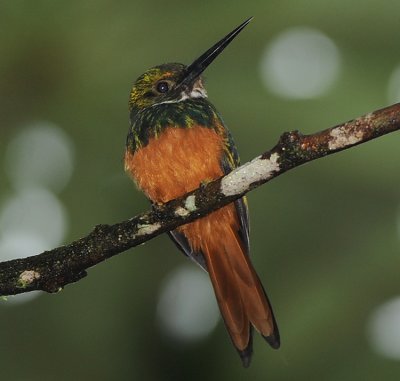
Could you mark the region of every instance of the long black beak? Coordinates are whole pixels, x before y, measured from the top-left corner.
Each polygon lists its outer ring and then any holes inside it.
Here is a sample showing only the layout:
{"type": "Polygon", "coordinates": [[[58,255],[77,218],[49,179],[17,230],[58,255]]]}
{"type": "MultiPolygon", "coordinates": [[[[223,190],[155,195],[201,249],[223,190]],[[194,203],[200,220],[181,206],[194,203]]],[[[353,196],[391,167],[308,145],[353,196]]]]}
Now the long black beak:
{"type": "Polygon", "coordinates": [[[191,84],[211,63],[226,47],[247,25],[251,21],[253,17],[251,17],[245,21],[219,41],[194,61],[191,65],[187,67],[185,74],[180,84],[187,85],[191,84]]]}

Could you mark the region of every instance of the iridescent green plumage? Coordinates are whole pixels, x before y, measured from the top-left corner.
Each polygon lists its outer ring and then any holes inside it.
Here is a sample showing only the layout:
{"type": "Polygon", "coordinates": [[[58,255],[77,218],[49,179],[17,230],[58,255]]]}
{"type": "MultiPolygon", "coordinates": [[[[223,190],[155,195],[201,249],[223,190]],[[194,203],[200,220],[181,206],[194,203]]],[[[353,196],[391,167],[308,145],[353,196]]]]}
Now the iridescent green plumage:
{"type": "Polygon", "coordinates": [[[131,91],[129,104],[131,125],[127,137],[127,147],[133,152],[147,145],[150,138],[159,136],[166,127],[181,128],[190,128],[194,126],[201,126],[215,130],[224,139],[225,145],[227,171],[239,165],[239,157],[229,130],[225,128],[222,118],[212,104],[206,97],[206,93],[202,85],[202,79],[198,78],[193,85],[193,88],[183,87],[178,84],[186,74],[187,66],[177,63],[172,63],[157,66],[148,70],[137,79],[131,91]],[[168,81],[171,90],[164,94],[158,92],[156,86],[163,81],[168,81]],[[194,90],[198,89],[198,96],[193,97],[189,96],[194,90]]]}

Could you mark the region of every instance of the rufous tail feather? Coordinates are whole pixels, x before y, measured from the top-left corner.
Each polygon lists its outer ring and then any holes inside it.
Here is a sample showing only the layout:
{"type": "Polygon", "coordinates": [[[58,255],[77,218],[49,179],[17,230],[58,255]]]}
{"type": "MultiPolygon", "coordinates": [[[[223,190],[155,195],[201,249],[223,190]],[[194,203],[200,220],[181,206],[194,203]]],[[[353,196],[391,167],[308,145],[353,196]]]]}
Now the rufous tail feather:
{"type": "Polygon", "coordinates": [[[234,345],[238,351],[244,366],[247,367],[250,363],[252,351],[252,325],[262,335],[273,348],[279,348],[280,342],[278,330],[270,304],[262,285],[251,263],[242,246],[238,235],[229,227],[226,231],[228,235],[218,240],[218,246],[214,247],[210,242],[202,247],[208,270],[223,319],[234,345]]]}

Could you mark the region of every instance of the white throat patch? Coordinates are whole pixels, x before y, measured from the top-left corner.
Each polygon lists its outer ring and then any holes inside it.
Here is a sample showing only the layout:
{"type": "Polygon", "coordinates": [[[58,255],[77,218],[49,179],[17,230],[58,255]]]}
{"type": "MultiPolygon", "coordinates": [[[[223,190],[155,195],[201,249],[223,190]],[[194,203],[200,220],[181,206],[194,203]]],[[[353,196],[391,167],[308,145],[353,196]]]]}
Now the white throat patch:
{"type": "Polygon", "coordinates": [[[181,94],[180,98],[172,100],[169,100],[157,103],[151,106],[155,106],[163,104],[174,103],[178,103],[186,100],[190,98],[207,98],[207,94],[206,90],[202,87],[194,87],[191,92],[188,95],[187,93],[182,91],[181,94]]]}
{"type": "Polygon", "coordinates": [[[193,98],[207,98],[207,94],[206,90],[202,87],[195,87],[197,88],[193,88],[190,94],[190,97],[193,98]]]}

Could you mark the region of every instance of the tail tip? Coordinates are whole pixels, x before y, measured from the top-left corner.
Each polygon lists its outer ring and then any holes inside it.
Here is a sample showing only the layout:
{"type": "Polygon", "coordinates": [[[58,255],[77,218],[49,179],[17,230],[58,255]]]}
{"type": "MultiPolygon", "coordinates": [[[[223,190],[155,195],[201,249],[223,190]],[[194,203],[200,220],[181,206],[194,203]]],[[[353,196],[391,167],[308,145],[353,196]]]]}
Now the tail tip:
{"type": "Polygon", "coordinates": [[[273,349],[279,349],[280,347],[280,338],[279,334],[273,333],[272,335],[266,336],[263,335],[263,337],[273,349]]]}
{"type": "Polygon", "coordinates": [[[250,365],[253,352],[253,339],[252,328],[250,325],[250,329],[249,340],[247,346],[245,349],[241,350],[237,348],[237,350],[241,359],[243,367],[247,369],[250,365]]]}
{"type": "Polygon", "coordinates": [[[249,347],[242,351],[238,351],[240,357],[244,368],[248,368],[250,366],[252,354],[252,349],[253,348],[249,347]]]}

